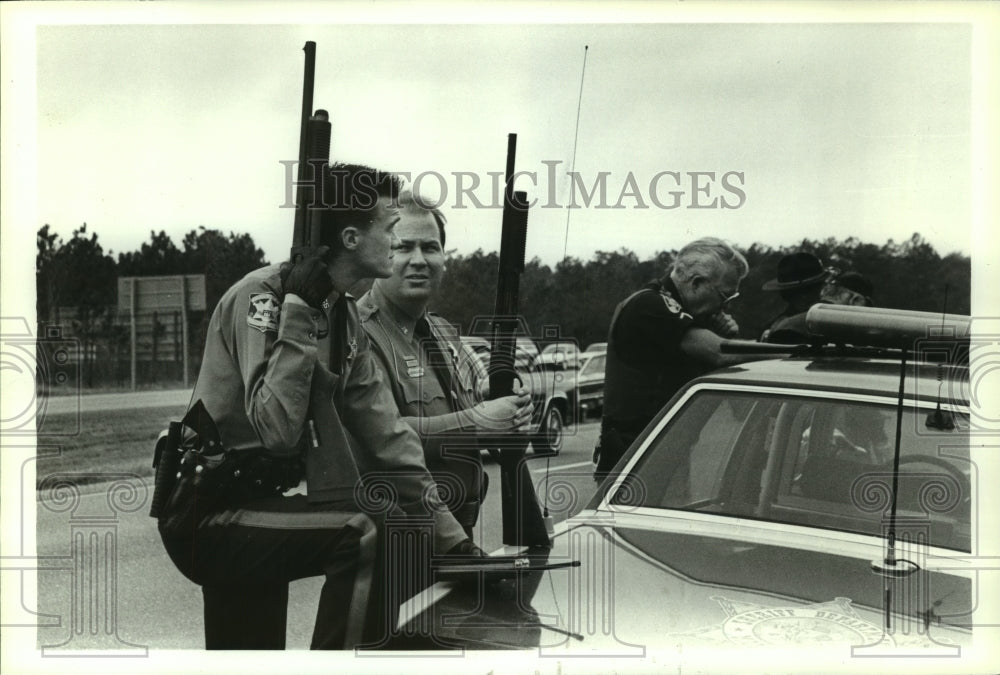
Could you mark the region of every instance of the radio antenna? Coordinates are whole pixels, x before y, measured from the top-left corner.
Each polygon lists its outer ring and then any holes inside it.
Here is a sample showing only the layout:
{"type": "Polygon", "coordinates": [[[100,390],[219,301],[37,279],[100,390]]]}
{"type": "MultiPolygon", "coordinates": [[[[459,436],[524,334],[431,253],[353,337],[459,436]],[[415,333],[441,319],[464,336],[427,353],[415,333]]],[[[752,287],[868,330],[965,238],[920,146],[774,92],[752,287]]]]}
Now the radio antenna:
{"type": "MultiPolygon", "coordinates": [[[[584,84],[587,54],[590,45],[585,45],[583,62],[577,108],[573,150],[570,173],[571,177],[575,172],[575,164],[577,153],[580,116],[582,104],[582,97],[584,84]]],[[[566,208],[567,215],[564,238],[564,259],[566,258],[568,247],[569,221],[572,209],[566,208]]]]}
{"type": "MultiPolygon", "coordinates": [[[[927,428],[944,431],[952,431],[955,427],[954,417],[950,411],[943,411],[941,407],[941,395],[943,386],[945,367],[945,362],[943,359],[938,363],[937,372],[937,380],[938,384],[936,409],[927,416],[925,423],[927,428]]],[[[949,288],[946,283],[944,291],[944,306],[942,312],[940,333],[942,339],[945,338],[945,323],[949,288]]]]}

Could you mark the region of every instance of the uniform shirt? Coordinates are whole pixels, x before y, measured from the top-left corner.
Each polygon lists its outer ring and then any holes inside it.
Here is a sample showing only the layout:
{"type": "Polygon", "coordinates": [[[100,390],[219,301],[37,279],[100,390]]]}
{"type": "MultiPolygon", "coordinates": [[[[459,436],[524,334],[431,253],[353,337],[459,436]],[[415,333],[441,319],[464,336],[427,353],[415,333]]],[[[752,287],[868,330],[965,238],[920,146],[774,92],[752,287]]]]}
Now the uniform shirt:
{"type": "Polygon", "coordinates": [[[482,464],[478,442],[474,431],[462,428],[463,417],[452,415],[449,419],[440,417],[471,408],[478,402],[478,386],[485,373],[474,353],[463,345],[455,328],[440,316],[429,312],[416,320],[395,307],[376,285],[358,301],[361,322],[370,339],[373,353],[402,416],[420,434],[426,463],[441,488],[443,498],[462,524],[472,528],[478,515],[482,489],[482,464]],[[421,322],[429,329],[429,335],[419,336],[421,322]],[[427,344],[440,357],[431,359],[427,344]]]}
{"type": "Polygon", "coordinates": [[[681,351],[680,344],[684,334],[693,325],[693,318],[681,305],[677,289],[669,278],[649,283],[617,306],[609,330],[605,384],[604,418],[612,424],[630,431],[640,431],[670,398],[688,381],[702,372],[705,368],[681,351]]]}
{"type": "MultiPolygon", "coordinates": [[[[225,447],[239,449],[262,448],[279,457],[304,453],[309,501],[353,501],[357,494],[358,476],[365,475],[366,484],[390,484],[403,511],[416,514],[433,513],[437,549],[446,550],[466,537],[460,525],[440,503],[416,433],[400,418],[390,394],[384,385],[360,324],[354,300],[348,296],[338,299],[331,314],[284,298],[277,264],[250,273],[226,292],[214,310],[208,329],[204,357],[192,401],[202,400],[216,424],[225,447]],[[352,453],[346,430],[358,440],[361,452],[352,453]],[[313,435],[307,421],[312,420],[319,447],[313,447],[313,435]],[[330,330],[336,335],[331,351],[330,330]]],[[[354,505],[364,509],[378,506],[363,503],[354,505]]]]}
{"type": "Polygon", "coordinates": [[[807,312],[791,313],[791,309],[787,308],[771,322],[770,327],[763,332],[760,338],[761,342],[788,344],[795,344],[808,343],[811,339],[806,323],[807,312]]]}

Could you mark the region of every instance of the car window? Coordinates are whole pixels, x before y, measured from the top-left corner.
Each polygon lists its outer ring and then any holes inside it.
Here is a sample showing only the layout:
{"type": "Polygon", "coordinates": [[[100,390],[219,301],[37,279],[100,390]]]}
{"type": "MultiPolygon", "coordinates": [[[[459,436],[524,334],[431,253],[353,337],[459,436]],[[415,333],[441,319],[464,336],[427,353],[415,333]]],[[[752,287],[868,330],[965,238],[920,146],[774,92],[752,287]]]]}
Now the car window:
{"type": "MultiPolygon", "coordinates": [[[[709,512],[882,536],[887,526],[892,493],[896,409],[894,405],[821,398],[770,396],[702,391],[693,395],[646,449],[612,503],[709,512]]],[[[906,408],[903,413],[899,471],[897,482],[897,524],[904,520],[934,545],[970,551],[971,470],[968,443],[968,415],[954,414],[954,429],[930,429],[927,424],[929,410],[906,408]]]]}
{"type": "Polygon", "coordinates": [[[598,355],[589,357],[581,370],[581,375],[588,375],[598,373],[603,373],[605,370],[606,355],[598,355]]]}

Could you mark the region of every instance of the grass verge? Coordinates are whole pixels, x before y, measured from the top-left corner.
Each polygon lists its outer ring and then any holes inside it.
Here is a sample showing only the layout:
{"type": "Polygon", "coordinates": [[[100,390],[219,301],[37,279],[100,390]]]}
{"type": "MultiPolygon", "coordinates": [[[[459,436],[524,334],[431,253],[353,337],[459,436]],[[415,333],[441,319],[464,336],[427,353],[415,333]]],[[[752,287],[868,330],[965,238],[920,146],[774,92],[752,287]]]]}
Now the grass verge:
{"type": "Polygon", "coordinates": [[[98,483],[108,480],[107,474],[125,473],[151,479],[153,473],[151,465],[154,444],[157,437],[171,419],[178,419],[183,415],[186,405],[126,410],[108,410],[80,413],[47,415],[40,425],[37,446],[36,489],[48,475],[67,473],[79,474],[73,478],[77,484],[98,483]]]}

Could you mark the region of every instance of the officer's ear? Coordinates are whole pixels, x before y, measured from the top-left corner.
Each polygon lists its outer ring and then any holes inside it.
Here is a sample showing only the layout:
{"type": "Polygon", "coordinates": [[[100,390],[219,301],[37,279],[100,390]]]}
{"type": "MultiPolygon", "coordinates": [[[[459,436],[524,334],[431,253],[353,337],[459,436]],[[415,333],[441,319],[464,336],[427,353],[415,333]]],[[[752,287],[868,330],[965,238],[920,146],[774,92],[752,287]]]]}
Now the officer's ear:
{"type": "Polygon", "coordinates": [[[341,242],[344,249],[351,251],[357,248],[360,242],[360,229],[355,226],[346,226],[341,232],[341,242]]]}
{"type": "Polygon", "coordinates": [[[695,274],[691,276],[689,280],[689,284],[692,289],[698,289],[710,281],[704,276],[695,274]]]}

